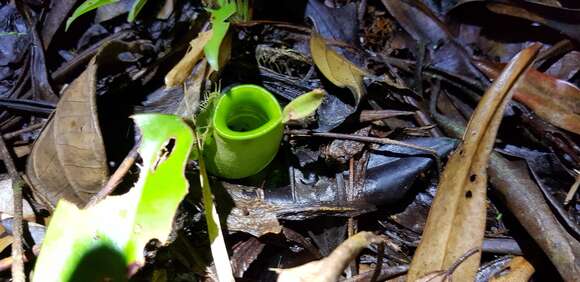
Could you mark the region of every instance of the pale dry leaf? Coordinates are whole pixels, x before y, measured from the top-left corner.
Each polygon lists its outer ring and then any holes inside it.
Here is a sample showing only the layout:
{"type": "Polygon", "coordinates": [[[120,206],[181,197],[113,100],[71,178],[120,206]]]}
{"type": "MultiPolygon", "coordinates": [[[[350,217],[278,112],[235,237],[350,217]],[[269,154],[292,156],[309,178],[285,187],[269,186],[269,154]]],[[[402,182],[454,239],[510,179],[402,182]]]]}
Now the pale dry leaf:
{"type": "Polygon", "coordinates": [[[314,62],[318,68],[327,79],[335,85],[342,88],[347,87],[353,94],[357,105],[358,105],[365,92],[363,85],[363,78],[366,72],[355,65],[326,45],[325,40],[317,33],[313,31],[310,41],[310,50],[314,62]]]}
{"type": "MultiPolygon", "coordinates": [[[[447,269],[459,258],[472,249],[480,249],[483,241],[486,215],[486,208],[487,164],[503,114],[505,107],[511,98],[517,83],[531,64],[539,48],[538,44],[523,50],[514,58],[490,87],[482,98],[471,118],[461,144],[449,160],[440,180],[437,193],[429,213],[420,244],[414,256],[408,275],[407,281],[414,281],[432,272],[447,269]]],[[[455,281],[473,281],[478,268],[481,252],[467,258],[453,273],[451,278],[455,281]]]]}
{"type": "Polygon", "coordinates": [[[282,282],[306,281],[311,282],[332,282],[337,281],[339,277],[350,262],[365,248],[372,244],[384,243],[385,239],[370,232],[363,231],[356,234],[349,238],[336,248],[328,257],[296,267],[287,269],[272,269],[279,274],[277,281],[282,282]]]}
{"type": "Polygon", "coordinates": [[[181,60],[169,71],[165,77],[165,81],[166,87],[172,87],[183,84],[183,83],[190,75],[195,65],[200,61],[204,54],[204,47],[209,40],[212,36],[212,30],[208,30],[210,31],[200,32],[198,36],[190,42],[190,47],[191,47],[181,60]]]}
{"type": "Polygon", "coordinates": [[[524,258],[520,256],[515,256],[517,257],[512,258],[506,269],[510,271],[505,274],[499,276],[495,276],[490,279],[490,282],[528,282],[535,271],[535,268],[524,258]]]}

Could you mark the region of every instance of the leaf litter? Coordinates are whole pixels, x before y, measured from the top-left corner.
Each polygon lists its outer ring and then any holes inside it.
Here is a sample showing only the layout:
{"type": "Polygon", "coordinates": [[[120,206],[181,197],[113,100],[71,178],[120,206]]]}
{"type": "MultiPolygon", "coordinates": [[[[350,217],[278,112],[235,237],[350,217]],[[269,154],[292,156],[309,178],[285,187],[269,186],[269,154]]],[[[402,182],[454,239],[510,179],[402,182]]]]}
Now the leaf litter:
{"type": "Polygon", "coordinates": [[[578,6],[570,1],[421,1],[417,0],[197,1],[166,0],[70,1],[10,1],[0,6],[0,107],[0,134],[6,146],[0,154],[7,167],[12,163],[20,174],[0,169],[7,188],[15,191],[0,199],[0,248],[14,247],[14,257],[1,253],[0,276],[18,281],[92,277],[96,278],[168,281],[298,280],[311,281],[384,281],[390,279],[413,281],[542,281],[556,278],[571,282],[578,277],[580,196],[577,191],[580,167],[578,103],[578,6]],[[257,84],[273,94],[283,109],[284,135],[272,162],[256,175],[233,181],[205,173],[204,143],[213,139],[213,112],[220,95],[239,84],[257,84]],[[162,179],[156,173],[167,168],[171,176],[162,179]]]}

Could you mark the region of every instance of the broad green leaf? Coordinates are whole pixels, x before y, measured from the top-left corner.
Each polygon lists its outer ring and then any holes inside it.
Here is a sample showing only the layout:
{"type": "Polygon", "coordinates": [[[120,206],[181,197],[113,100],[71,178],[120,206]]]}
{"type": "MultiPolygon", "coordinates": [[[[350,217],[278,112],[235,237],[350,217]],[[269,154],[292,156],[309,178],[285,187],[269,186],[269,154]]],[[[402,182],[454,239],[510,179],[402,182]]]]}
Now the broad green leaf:
{"type": "MultiPolygon", "coordinates": [[[[217,9],[209,9],[212,16],[211,23],[212,21],[212,37],[205,45],[204,49],[207,60],[213,70],[218,71],[220,68],[220,53],[224,53],[221,51],[230,51],[228,50],[222,50],[222,45],[229,29],[230,23],[226,21],[236,12],[236,3],[232,1],[223,0],[219,1],[220,7],[217,9]]],[[[221,54],[223,58],[225,54],[221,54]]]]}
{"type": "Polygon", "coordinates": [[[103,6],[114,3],[118,2],[120,0],[88,0],[84,2],[74,11],[74,12],[72,16],[67,19],[65,30],[68,30],[72,22],[82,15],[103,6]]]}
{"type": "Polygon", "coordinates": [[[133,22],[148,0],[134,0],[134,2],[128,16],[128,20],[129,22],[133,22]]]}
{"type": "Polygon", "coordinates": [[[283,118],[282,122],[287,123],[293,121],[298,121],[306,118],[313,114],[316,110],[322,103],[324,101],[325,93],[322,89],[315,89],[292,100],[289,104],[284,107],[283,112],[283,118]]]}
{"type": "Polygon", "coordinates": [[[184,175],[185,165],[194,141],[193,131],[182,119],[176,116],[159,114],[142,114],[133,117],[142,134],[142,143],[139,150],[143,162],[139,179],[134,188],[123,195],[109,197],[88,209],[79,209],[74,204],[61,200],[58,204],[47,231],[35,269],[33,281],[86,281],[89,276],[93,280],[105,280],[97,278],[110,278],[114,281],[126,280],[128,267],[132,270],[144,264],[143,249],[148,241],[155,238],[164,243],[170,233],[174,215],[179,204],[187,192],[188,183],[184,175]]]}

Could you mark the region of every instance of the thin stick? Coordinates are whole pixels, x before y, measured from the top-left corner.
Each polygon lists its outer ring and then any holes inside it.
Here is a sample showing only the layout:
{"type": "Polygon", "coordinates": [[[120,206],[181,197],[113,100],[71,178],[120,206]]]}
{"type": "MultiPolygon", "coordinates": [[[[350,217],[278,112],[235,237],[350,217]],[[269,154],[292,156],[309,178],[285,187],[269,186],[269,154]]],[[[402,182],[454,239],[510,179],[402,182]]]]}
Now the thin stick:
{"type": "Polygon", "coordinates": [[[382,265],[384,257],[384,249],[385,245],[384,243],[380,243],[378,246],[377,255],[377,261],[376,266],[374,270],[374,272],[370,280],[370,282],[374,282],[378,281],[378,278],[381,273],[382,265]]]}
{"type": "Polygon", "coordinates": [[[423,147],[416,145],[400,141],[387,138],[382,138],[362,136],[345,134],[325,132],[316,132],[305,130],[288,130],[287,133],[292,136],[303,136],[305,137],[312,136],[330,138],[348,140],[363,142],[392,145],[410,148],[425,152],[430,155],[436,160],[438,168],[440,168],[440,162],[439,157],[436,151],[430,148],[423,147]]]}
{"type": "Polygon", "coordinates": [[[4,133],[2,137],[7,140],[15,137],[21,134],[33,131],[41,128],[44,126],[44,122],[40,122],[29,126],[25,128],[12,132],[10,132],[5,134],[4,133]]]}
{"type": "Polygon", "coordinates": [[[580,185],[580,172],[577,172],[576,179],[575,177],[575,182],[570,189],[564,201],[564,205],[568,205],[573,198],[574,196],[577,192],[580,185]]]}
{"type": "Polygon", "coordinates": [[[17,282],[24,282],[26,278],[24,271],[23,250],[22,239],[23,230],[22,223],[23,225],[22,212],[23,208],[22,199],[22,188],[24,183],[16,169],[13,158],[10,154],[3,138],[0,138],[0,153],[10,176],[12,180],[13,198],[13,208],[14,212],[13,219],[13,234],[14,240],[12,244],[12,257],[13,261],[12,266],[12,281],[17,282]]]}
{"type": "Polygon", "coordinates": [[[138,155],[139,141],[131,150],[120,165],[100,191],[92,197],[90,201],[86,204],[85,208],[93,206],[100,201],[113,192],[117,186],[122,180],[134,163],[138,155]]]}

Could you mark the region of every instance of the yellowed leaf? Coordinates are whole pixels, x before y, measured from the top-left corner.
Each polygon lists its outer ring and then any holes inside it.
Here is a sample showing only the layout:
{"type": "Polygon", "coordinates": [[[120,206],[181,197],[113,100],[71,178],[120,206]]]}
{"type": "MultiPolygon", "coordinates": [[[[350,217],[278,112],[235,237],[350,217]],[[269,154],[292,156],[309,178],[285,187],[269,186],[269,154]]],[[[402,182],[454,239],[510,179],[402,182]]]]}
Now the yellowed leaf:
{"type": "Polygon", "coordinates": [[[203,56],[204,47],[211,37],[212,35],[212,30],[204,32],[200,32],[198,36],[189,43],[191,48],[177,64],[169,71],[165,77],[165,83],[167,87],[173,87],[182,84],[187,78],[191,73],[194,67],[199,61],[203,56]]]}
{"type": "MultiPolygon", "coordinates": [[[[480,249],[483,241],[486,215],[486,198],[487,175],[486,170],[488,161],[503,114],[505,107],[512,97],[516,84],[531,64],[540,46],[534,45],[519,53],[508,65],[485,93],[478,105],[470,120],[461,145],[450,158],[440,180],[437,193],[430,210],[420,244],[414,256],[409,272],[407,281],[414,281],[433,272],[447,269],[459,258],[471,249],[480,249]]],[[[473,281],[479,265],[481,254],[480,251],[465,260],[452,274],[452,281],[473,281]]]]}
{"type": "Polygon", "coordinates": [[[338,281],[339,277],[348,264],[365,248],[369,245],[375,243],[380,243],[384,242],[383,238],[372,233],[363,231],[356,234],[349,238],[340,245],[327,257],[320,260],[310,262],[303,265],[287,269],[272,269],[279,274],[277,281],[280,282],[331,282],[338,281]]]}
{"type": "Polygon", "coordinates": [[[313,32],[311,36],[310,45],[311,54],[314,62],[318,68],[327,79],[335,85],[342,88],[347,87],[355,96],[356,105],[357,106],[365,92],[362,84],[365,71],[359,68],[327,46],[324,39],[317,33],[313,32]]]}
{"type": "Polygon", "coordinates": [[[534,267],[523,257],[517,256],[512,259],[507,267],[510,270],[507,273],[499,276],[495,276],[490,279],[490,282],[527,282],[535,271],[534,267]]]}

